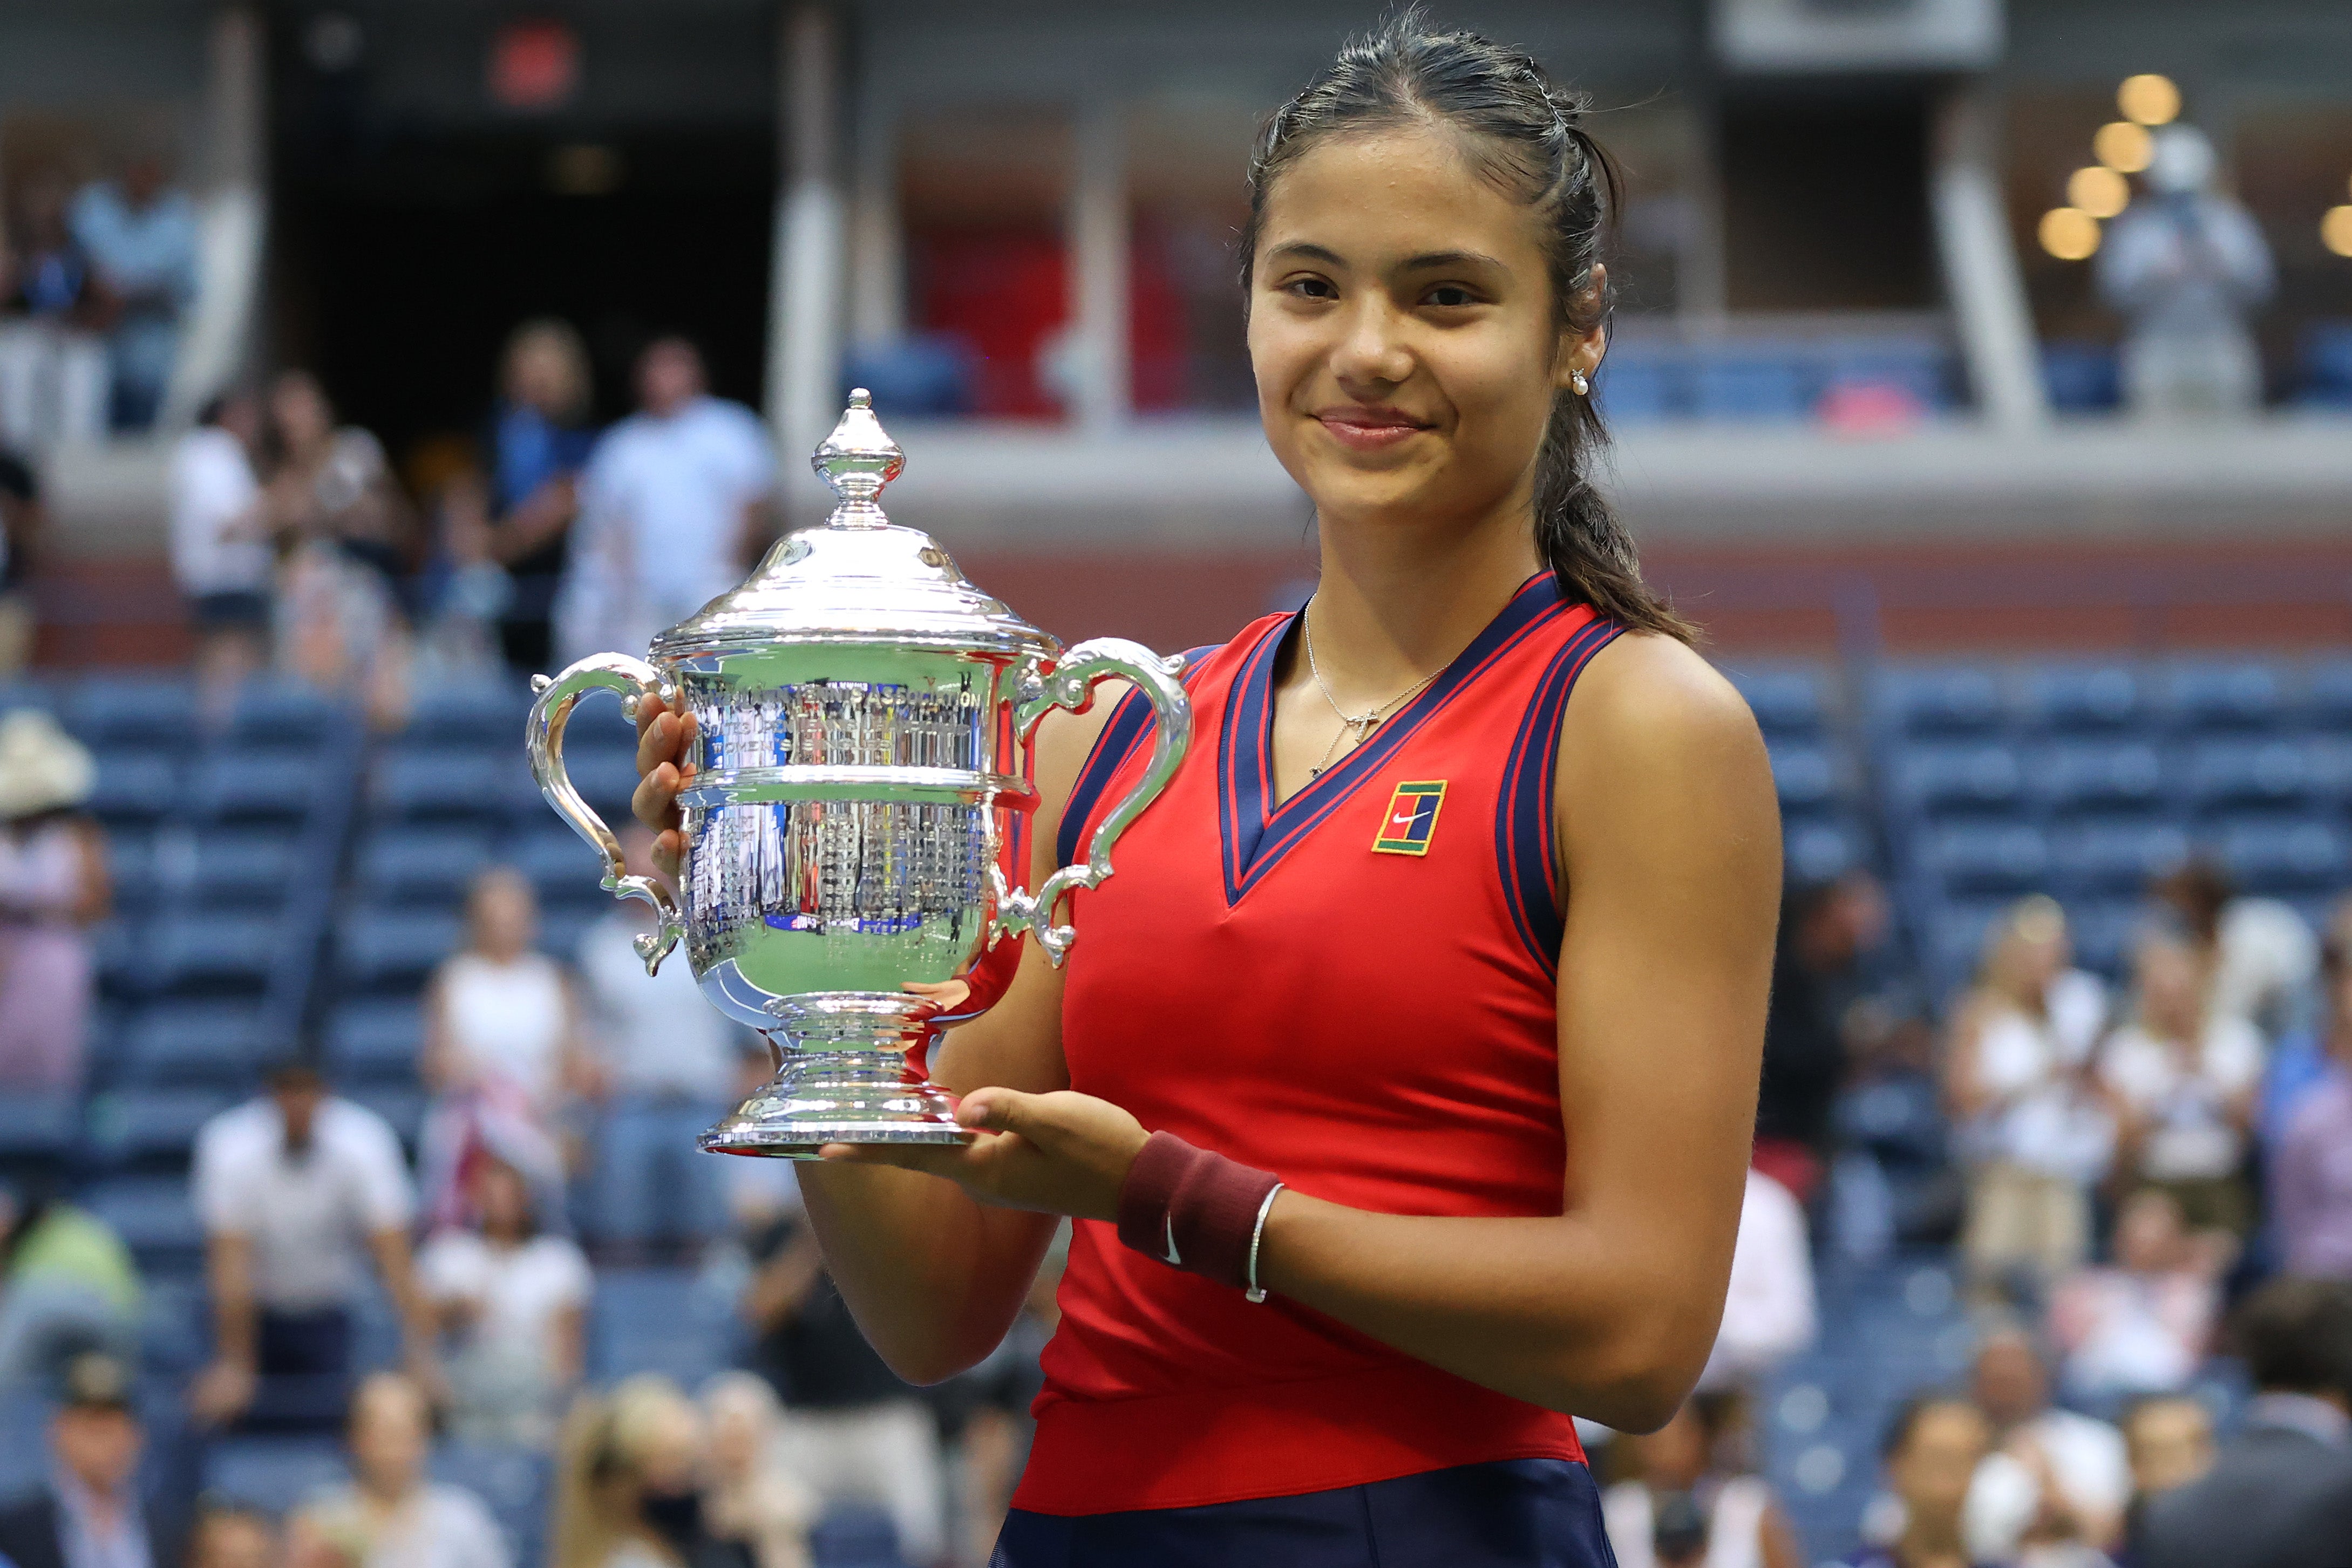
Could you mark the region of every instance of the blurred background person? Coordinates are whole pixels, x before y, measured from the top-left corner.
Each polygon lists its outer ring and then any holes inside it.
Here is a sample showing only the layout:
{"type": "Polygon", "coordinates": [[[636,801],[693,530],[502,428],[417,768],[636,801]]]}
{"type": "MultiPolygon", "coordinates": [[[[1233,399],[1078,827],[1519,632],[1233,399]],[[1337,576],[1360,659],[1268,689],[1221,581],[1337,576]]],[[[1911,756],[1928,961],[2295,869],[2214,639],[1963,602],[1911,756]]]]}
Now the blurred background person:
{"type": "Polygon", "coordinates": [[[2125,1437],[2132,1478],[2132,1500],[2127,1508],[2120,1545],[2115,1555],[2122,1568],[2135,1568],[2143,1561],[2142,1521],[2150,1500],[2201,1478],[2212,1465],[2215,1447],[2212,1414],[2200,1400],[2186,1395],[2155,1395],[2137,1399],[2126,1409],[2119,1425],[2125,1437]]]}
{"type": "Polygon", "coordinates": [[[467,1171],[465,1223],[438,1228],[416,1256],[417,1288],[436,1312],[451,1397],[450,1431],[464,1441],[547,1449],[552,1444],[560,1411],[581,1379],[585,1359],[585,1317],[593,1285],[588,1261],[570,1238],[542,1231],[532,1186],[515,1166],[483,1150],[467,1171]]]}
{"type": "Polygon", "coordinates": [[[571,529],[579,511],[579,480],[597,441],[592,420],[593,384],[589,356],[577,330],[567,321],[545,317],[521,324],[508,340],[499,368],[500,398],[490,426],[488,478],[480,521],[482,552],[507,574],[509,594],[497,622],[501,652],[511,668],[524,674],[553,671],[551,620],[571,529]]]}
{"type": "Polygon", "coordinates": [[[5,436],[0,436],[0,676],[10,675],[23,668],[32,657],[37,612],[31,589],[40,541],[46,528],[46,512],[38,478],[32,466],[20,455],[8,450],[5,436]]]}
{"type": "Polygon", "coordinates": [[[930,1400],[958,1461],[956,1538],[962,1563],[986,1564],[1003,1524],[1035,1432],[1030,1406],[1044,1385],[1041,1355],[1059,1322],[1057,1291],[1068,1257],[1069,1229],[1058,1228],[1013,1327],[996,1349],[978,1365],[929,1391],[930,1400]]]}
{"type": "Polygon", "coordinates": [[[67,1368],[47,1434],[52,1467],[48,1482],[30,1495],[0,1504],[0,1557],[20,1568],[177,1568],[184,1562],[185,1516],[142,1497],[137,1479],[147,1436],[136,1410],[131,1368],[111,1356],[93,1353],[78,1357],[67,1368]]]}
{"type": "Polygon", "coordinates": [[[95,976],[89,929],[109,915],[112,903],[105,835],[82,810],[98,780],[92,755],[41,710],[26,708],[0,715],[0,1089],[17,1093],[74,1092],[83,1083],[95,976]]]}
{"type": "Polygon", "coordinates": [[[2349,1537],[2341,1502],[2352,1500],[2352,1285],[2282,1277],[2264,1285],[2241,1306],[2235,1325],[2237,1343],[2255,1390],[2237,1436],[2224,1442],[2204,1477],[2150,1499],[2142,1512],[2134,1568],[2318,1568],[2342,1562],[2349,1537]]]}
{"type": "Polygon", "coordinates": [[[197,1135],[189,1187],[204,1231],[215,1358],[189,1387],[189,1409],[200,1422],[221,1425],[247,1416],[278,1425],[332,1427],[341,1418],[352,1371],[352,1313],[371,1262],[400,1314],[410,1365],[436,1380],[429,1312],[414,1281],[407,1230],[415,1206],[397,1135],[377,1113],[329,1093],[314,1065],[286,1057],[269,1066],[267,1094],[212,1118],[197,1135]],[[270,1378],[293,1379],[300,1398],[257,1401],[270,1378]],[[308,1392],[324,1386],[329,1398],[308,1392]]]}
{"type": "Polygon", "coordinates": [[[491,866],[477,875],[467,895],[465,946],[437,967],[425,989],[420,1078],[436,1098],[424,1132],[419,1161],[428,1214],[440,1222],[460,1215],[467,1171],[481,1149],[491,1148],[521,1171],[541,1196],[541,1214],[558,1214],[574,1106],[598,1089],[594,1065],[584,1051],[578,999],[572,981],[556,960],[535,949],[539,906],[530,883],[509,866],[491,866]]]}
{"type": "Polygon", "coordinates": [[[1759,1476],[1727,1472],[1724,1460],[1729,1435],[1722,1429],[1738,1402],[1702,1396],[1686,1401],[1666,1426],[1653,1433],[1620,1437],[1634,1474],[1611,1486],[1601,1498],[1604,1521],[1620,1568],[1802,1568],[1805,1560],[1768,1485],[1759,1476]]]}
{"type": "Polygon", "coordinates": [[[194,209],[184,193],[167,185],[165,162],[152,152],[142,152],[127,160],[120,180],[93,182],[76,194],[69,217],[72,234],[114,304],[107,338],[111,377],[110,420],[117,430],[144,430],[153,423],[164,398],[181,340],[181,319],[197,290],[198,238],[194,209]]]}
{"type": "Polygon", "coordinates": [[[777,1442],[781,1408],[772,1386],[753,1373],[737,1371],[719,1374],[702,1387],[699,1397],[708,1432],[708,1484],[703,1497],[707,1529],[718,1540],[739,1542],[749,1550],[754,1568],[809,1568],[808,1528],[816,1514],[816,1499],[785,1465],[777,1442]]]}
{"type": "Polygon", "coordinates": [[[1983,1416],[1964,1398],[1926,1394],[1906,1402],[1892,1423],[1882,1448],[1885,1479],[1900,1518],[1885,1544],[1866,1549],[1847,1561],[1843,1568],[1993,1568],[1970,1554],[1963,1524],[1963,1508],[1980,1463],[1990,1448],[1991,1432],[1983,1416]]]}
{"type": "Polygon", "coordinates": [[[2262,1036],[2245,1019],[2209,1011],[2202,971],[2196,950],[2175,935],[2159,931],[2143,937],[2134,955],[2134,1005],[2130,1019],[2110,1035],[2101,1050],[2098,1072],[2118,1122],[2117,1175],[2129,1183],[2153,1185],[2171,1194],[2192,1228],[2217,1228],[2243,1239],[2252,1225],[2252,1197],[2242,1176],[2266,1052],[2262,1036]]]}
{"type": "Polygon", "coordinates": [[[222,1498],[201,1500],[190,1533],[188,1568],[281,1568],[283,1548],[276,1523],[268,1514],[253,1507],[222,1498]]]}
{"type": "Polygon", "coordinates": [[[209,402],[197,425],[178,439],[172,456],[169,536],[173,578],[190,605],[196,636],[195,668],[201,704],[214,720],[225,717],[235,689],[267,663],[274,561],[262,493],[255,468],[261,435],[261,403],[251,392],[236,388],[209,402]]]}
{"type": "Polygon", "coordinates": [[[35,1189],[27,1197],[0,1186],[0,1397],[45,1389],[78,1355],[102,1351],[125,1366],[139,1364],[143,1300],[134,1260],[114,1231],[74,1204],[35,1189]]]}
{"type": "Polygon", "coordinates": [[[2208,1011],[2218,1018],[2238,1018],[2270,1036],[2306,1021],[2301,1014],[2316,975],[2319,942],[2295,907],[2280,899],[2242,895],[2225,869],[2207,855],[2194,855],[2153,883],[2150,890],[2159,908],[2173,917],[2200,959],[2208,1011]]]}
{"type": "Polygon", "coordinates": [[[683,338],[665,337],[645,348],[634,372],[639,411],[605,433],[580,484],[580,521],[572,531],[555,613],[559,663],[604,650],[643,652],[653,636],[736,584],[772,533],[777,473],[770,434],[750,408],[709,395],[699,350],[683,338]]]}
{"type": "Polygon", "coordinates": [[[1884,892],[1867,873],[1856,872],[1834,880],[1792,889],[1783,903],[1768,1020],[1753,1163],[1808,1205],[1813,1197],[1830,1155],[1834,1105],[1849,1072],[1849,1023],[1856,1003],[1864,998],[1870,978],[1865,961],[1885,939],[1888,917],[1884,892]]]}
{"type": "Polygon", "coordinates": [[[2221,1274],[2230,1260],[2228,1249],[2189,1234],[2176,1199],[2159,1188],[2136,1192],[2118,1211],[2114,1234],[2112,1264],[2082,1269],[2059,1282],[2051,1301],[2050,1333],[2063,1361],[2065,1385],[2072,1396],[2095,1408],[2115,1408],[2123,1398],[2184,1389],[2204,1360],[2217,1325],[2221,1301],[2221,1274]]]}
{"type": "Polygon", "coordinates": [[[551,1548],[552,1568],[755,1568],[752,1550],[740,1541],[720,1539],[709,1529],[703,1493],[707,1436],[698,1407],[667,1378],[645,1373],[624,1380],[606,1396],[584,1396],[567,1417],[562,1440],[551,1548]]]}
{"type": "Polygon", "coordinates": [[[1990,931],[1976,978],[1953,1014],[1946,1065],[1946,1090],[1967,1163],[1967,1212],[1961,1245],[1972,1283],[1980,1296],[2021,1281],[2028,1297],[2087,1257],[2091,1233],[2090,1189],[2105,1175],[2113,1146],[2113,1125],[2089,1082],[2089,1070],[2105,1012],[2104,990],[2095,978],[2073,967],[2063,911],[2050,898],[2034,896],[2013,906],[1990,931]]]}
{"type": "Polygon", "coordinates": [[[2341,939],[2331,935],[2321,968],[2325,1001],[2318,1040],[2323,1051],[2319,1072],[2282,1116],[2283,1124],[2270,1159],[2270,1196],[2284,1271],[2295,1275],[2352,1281],[2352,959],[2341,939]]]}
{"type": "Polygon", "coordinates": [[[2173,123],[2156,129],[2146,180],[2154,200],[2133,204],[2114,220],[2098,256],[2096,277],[2102,297],[2130,323],[2121,353],[2126,403],[2141,417],[2168,418],[2251,414],[2263,404],[2263,383],[2260,355],[2250,327],[2251,315],[2273,292],[2276,279],[2268,243],[2242,206],[2219,188],[2217,160],[2210,141],[2190,125],[2173,123]]]}
{"type": "Polygon", "coordinates": [[[2082,1561],[2084,1552],[2102,1552],[2116,1541],[2131,1489],[2123,1437],[2110,1423],[2053,1404],[2050,1368],[2033,1334],[2019,1324],[1997,1324],[1982,1335],[1972,1371],[1969,1392],[1990,1431],[1992,1446],[1970,1489],[1965,1511],[1970,1548],[1980,1560],[2082,1561]]]}
{"type": "Polygon", "coordinates": [[[429,1480],[425,1470],[432,1437],[430,1404],[419,1385],[398,1374],[379,1372],[362,1380],[352,1396],[346,1435],[352,1479],[308,1500],[289,1522],[289,1568],[510,1568],[511,1555],[495,1522],[478,1496],[464,1488],[429,1480]]]}
{"type": "Polygon", "coordinates": [[[1752,1389],[1791,1355],[1812,1346],[1818,1327],[1813,1272],[1804,1212],[1792,1195],[1775,1179],[1751,1167],[1747,1176],[1727,1294],[1716,1342],[1698,1385],[1704,1392],[1752,1389]]]}
{"type": "MultiPolygon", "coordinates": [[[[656,924],[654,911],[640,900],[615,901],[583,935],[577,956],[589,1036],[594,1042],[606,1100],[593,1144],[590,1198],[607,1235],[632,1242],[716,1234],[727,1222],[718,1186],[720,1163],[696,1151],[694,1138],[735,1103],[729,1092],[739,1058],[748,1047],[766,1061],[767,1048],[704,1003],[689,966],[667,963],[649,977],[633,943],[656,924]]],[[[652,832],[633,821],[618,831],[629,875],[654,875],[652,832]]]]}
{"type": "Polygon", "coordinates": [[[45,168],[25,179],[0,234],[7,247],[0,256],[0,446],[35,453],[60,444],[90,444],[106,431],[109,376],[102,330],[114,313],[114,303],[74,235],[68,216],[72,186],[59,171],[45,168]]]}

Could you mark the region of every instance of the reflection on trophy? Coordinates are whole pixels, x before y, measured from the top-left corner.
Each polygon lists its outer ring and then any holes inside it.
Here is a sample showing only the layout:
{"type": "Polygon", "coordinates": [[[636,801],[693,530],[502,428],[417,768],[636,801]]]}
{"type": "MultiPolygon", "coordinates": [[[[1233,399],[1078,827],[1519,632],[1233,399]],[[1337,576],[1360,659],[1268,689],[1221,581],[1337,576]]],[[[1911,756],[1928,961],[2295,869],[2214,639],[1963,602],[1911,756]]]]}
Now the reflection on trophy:
{"type": "Polygon", "coordinates": [[[968,1137],[952,1121],[952,1099],[919,1070],[941,1006],[903,988],[963,977],[993,945],[1031,930],[1057,964],[1075,936],[1061,917],[1069,896],[1108,877],[1116,840],[1171,778],[1190,741],[1190,708],[1174,664],[1124,639],[1095,639],[1067,649],[973,587],[929,535],[888,522],[877,499],[905,462],[860,390],[813,461],[840,501],[824,523],[782,538],[747,581],[655,639],[647,660],[604,653],[539,680],[526,735],[532,768],[548,802],[604,856],[606,890],[655,905],[660,925],[636,941],[650,973],[681,937],[703,995],[723,1013],[764,1033],[777,1055],[776,1077],[698,1140],[706,1151],[808,1158],[824,1143],[950,1143],[968,1137]],[[679,887],[625,874],[617,840],[568,782],[562,751],[566,723],[581,695],[614,689],[632,719],[643,695],[683,702],[698,726],[680,804],[687,847],[679,887]],[[1054,873],[1033,894],[1011,885],[1024,868],[1008,864],[1013,813],[1034,809],[1029,739],[1050,709],[1085,710],[1102,680],[1133,682],[1156,711],[1155,746],[1145,777],[1105,815],[1084,861],[1054,873]]]}

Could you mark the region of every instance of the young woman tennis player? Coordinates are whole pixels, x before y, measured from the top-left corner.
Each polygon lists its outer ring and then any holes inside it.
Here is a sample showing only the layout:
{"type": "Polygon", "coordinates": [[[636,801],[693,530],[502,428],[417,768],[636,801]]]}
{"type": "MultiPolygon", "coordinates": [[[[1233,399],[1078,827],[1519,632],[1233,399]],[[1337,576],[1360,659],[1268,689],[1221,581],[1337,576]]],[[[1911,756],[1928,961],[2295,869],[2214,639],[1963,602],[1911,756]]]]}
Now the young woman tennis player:
{"type": "MultiPolygon", "coordinates": [[[[1639,577],[1630,542],[1583,471],[1601,428],[1587,394],[1606,344],[1607,277],[1597,257],[1615,183],[1572,98],[1523,54],[1408,20],[1349,48],[1262,132],[1241,259],[1265,436],[1317,507],[1322,573],[1311,602],[1186,660],[1197,731],[1181,772],[1120,841],[1117,874],[1075,906],[1079,938],[1061,970],[1031,946],[1002,1001],[949,1036],[935,1066],[980,1137],[969,1148],[833,1147],[802,1179],[829,1266],[866,1333],[904,1376],[931,1382],[980,1361],[1012,1322],[1059,1216],[1077,1220],[1031,1458],[996,1556],[1008,1568],[1588,1566],[1611,1561],[1570,1413],[1645,1429],[1675,1411],[1706,1358],[1723,1301],[1750,1136],[1779,881],[1779,832],[1767,757],[1748,711],[1639,577]]],[[[1036,874],[1071,858],[1149,753],[1145,705],[1132,696],[1040,732],[1036,874]]],[[[636,807],[676,862],[675,797],[690,723],[645,704],[636,807]]]]}

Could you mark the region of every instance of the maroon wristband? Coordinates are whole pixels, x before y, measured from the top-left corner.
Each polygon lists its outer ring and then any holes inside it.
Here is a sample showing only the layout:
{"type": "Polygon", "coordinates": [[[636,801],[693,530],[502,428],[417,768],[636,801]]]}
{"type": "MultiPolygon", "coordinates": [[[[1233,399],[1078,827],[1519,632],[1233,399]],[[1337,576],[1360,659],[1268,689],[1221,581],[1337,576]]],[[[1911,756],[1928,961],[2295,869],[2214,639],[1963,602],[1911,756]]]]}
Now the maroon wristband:
{"type": "Polygon", "coordinates": [[[1118,1233],[1124,1245],[1171,1265],[1237,1289],[1247,1286],[1250,1247],[1259,1214],[1269,1194],[1281,1184],[1276,1176],[1195,1146],[1165,1131],[1152,1134],[1134,1161],[1120,1188],[1118,1209],[1118,1233]]]}

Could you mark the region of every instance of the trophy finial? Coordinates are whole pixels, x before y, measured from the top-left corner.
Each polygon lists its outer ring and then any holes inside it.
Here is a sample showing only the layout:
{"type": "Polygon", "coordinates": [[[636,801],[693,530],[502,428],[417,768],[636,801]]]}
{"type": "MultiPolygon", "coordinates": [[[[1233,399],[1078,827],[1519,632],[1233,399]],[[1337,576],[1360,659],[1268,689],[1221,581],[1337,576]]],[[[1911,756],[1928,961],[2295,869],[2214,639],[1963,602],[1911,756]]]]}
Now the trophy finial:
{"type": "Polygon", "coordinates": [[[851,392],[848,405],[831,434],[816,448],[811,463],[841,501],[828,520],[833,526],[874,527],[887,521],[877,503],[880,491],[901,473],[905,460],[903,452],[887,434],[872,411],[871,393],[859,387],[851,392]]]}

